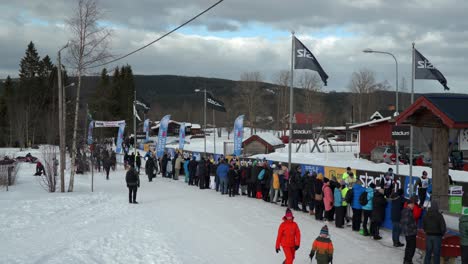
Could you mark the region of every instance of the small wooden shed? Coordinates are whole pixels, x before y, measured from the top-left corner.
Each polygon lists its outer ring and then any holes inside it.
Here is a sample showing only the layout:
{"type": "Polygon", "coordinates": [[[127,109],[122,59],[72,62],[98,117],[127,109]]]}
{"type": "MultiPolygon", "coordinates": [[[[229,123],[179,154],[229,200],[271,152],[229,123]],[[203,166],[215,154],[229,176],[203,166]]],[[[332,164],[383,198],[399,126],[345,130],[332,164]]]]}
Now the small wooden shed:
{"type": "Polygon", "coordinates": [[[277,149],[285,147],[282,141],[272,133],[257,133],[259,134],[253,135],[244,141],[243,142],[243,153],[247,156],[259,154],[266,154],[274,152],[277,149]]]}

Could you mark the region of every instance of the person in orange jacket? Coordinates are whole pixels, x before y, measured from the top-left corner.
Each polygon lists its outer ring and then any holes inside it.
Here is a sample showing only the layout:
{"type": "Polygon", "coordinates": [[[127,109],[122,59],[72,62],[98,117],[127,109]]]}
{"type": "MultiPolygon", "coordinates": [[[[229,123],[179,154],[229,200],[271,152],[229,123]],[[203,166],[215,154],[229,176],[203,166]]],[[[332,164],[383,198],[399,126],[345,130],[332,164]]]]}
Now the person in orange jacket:
{"type": "Polygon", "coordinates": [[[286,211],[284,218],[283,216],[283,221],[279,227],[276,242],[276,253],[279,253],[280,249],[280,245],[282,247],[286,258],[283,264],[292,264],[294,260],[295,256],[295,251],[299,250],[300,244],[300,230],[296,222],[294,222],[294,218],[292,213],[289,207],[286,211]]]}

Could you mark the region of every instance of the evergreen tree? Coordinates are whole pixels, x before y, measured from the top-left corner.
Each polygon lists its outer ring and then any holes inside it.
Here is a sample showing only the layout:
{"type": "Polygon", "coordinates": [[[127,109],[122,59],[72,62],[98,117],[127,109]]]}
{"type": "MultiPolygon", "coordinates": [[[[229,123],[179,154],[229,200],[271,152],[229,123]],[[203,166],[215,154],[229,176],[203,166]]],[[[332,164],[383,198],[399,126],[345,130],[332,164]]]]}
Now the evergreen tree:
{"type": "Polygon", "coordinates": [[[33,78],[39,75],[40,69],[40,58],[33,42],[31,41],[28,46],[26,50],[25,57],[21,60],[20,67],[20,71],[19,75],[21,80],[23,80],[33,78]]]}

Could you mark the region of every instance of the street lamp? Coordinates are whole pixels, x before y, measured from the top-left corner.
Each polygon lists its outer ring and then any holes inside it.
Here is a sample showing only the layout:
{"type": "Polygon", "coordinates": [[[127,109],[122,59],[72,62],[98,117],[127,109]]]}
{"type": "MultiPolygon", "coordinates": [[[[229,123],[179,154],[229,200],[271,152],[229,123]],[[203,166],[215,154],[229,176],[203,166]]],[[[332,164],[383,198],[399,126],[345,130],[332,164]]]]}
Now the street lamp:
{"type": "MultiPolygon", "coordinates": [[[[396,93],[396,103],[394,117],[398,116],[399,114],[399,109],[398,90],[398,63],[396,58],[393,54],[389,52],[373,50],[369,48],[366,49],[362,51],[365,53],[373,53],[384,54],[392,56],[395,61],[396,69],[396,77],[395,81],[396,93]]],[[[396,174],[400,173],[399,172],[399,153],[398,140],[395,140],[396,163],[396,174]]]]}
{"type": "Polygon", "coordinates": [[[204,90],[198,89],[193,90],[196,92],[203,92],[204,94],[204,154],[206,157],[206,110],[207,106],[206,101],[207,101],[206,96],[207,98],[206,93],[207,93],[206,88],[202,89],[204,90]]]}
{"type": "Polygon", "coordinates": [[[60,155],[60,172],[61,188],[61,192],[64,192],[65,188],[64,169],[65,171],[65,127],[64,120],[66,116],[64,113],[65,99],[65,95],[63,86],[62,79],[61,51],[70,46],[68,41],[67,44],[62,47],[58,52],[58,58],[57,56],[58,64],[58,68],[57,72],[58,76],[58,95],[59,117],[59,121],[60,155]]]}

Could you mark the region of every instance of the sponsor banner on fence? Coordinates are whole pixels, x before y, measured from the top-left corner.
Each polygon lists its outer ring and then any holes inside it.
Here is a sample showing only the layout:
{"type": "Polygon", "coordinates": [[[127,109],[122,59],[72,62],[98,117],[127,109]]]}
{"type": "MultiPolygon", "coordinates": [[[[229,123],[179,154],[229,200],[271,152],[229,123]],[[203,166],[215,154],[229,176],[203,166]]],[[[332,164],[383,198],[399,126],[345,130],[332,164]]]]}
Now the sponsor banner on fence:
{"type": "MultiPolygon", "coordinates": [[[[346,168],[332,167],[325,166],[324,169],[325,175],[323,175],[329,179],[332,179],[332,177],[336,177],[337,181],[339,181],[342,179],[342,175],[346,172],[346,168]]],[[[356,174],[356,170],[353,169],[352,171],[355,176],[356,174]]]]}
{"type": "Polygon", "coordinates": [[[97,127],[119,127],[123,124],[125,124],[125,120],[120,120],[122,121],[93,121],[95,122],[94,126],[97,127]]]}
{"type": "Polygon", "coordinates": [[[304,175],[306,171],[310,172],[311,174],[314,172],[318,175],[316,176],[322,175],[323,178],[325,175],[325,170],[323,166],[311,165],[301,164],[302,176],[304,175]]]}

